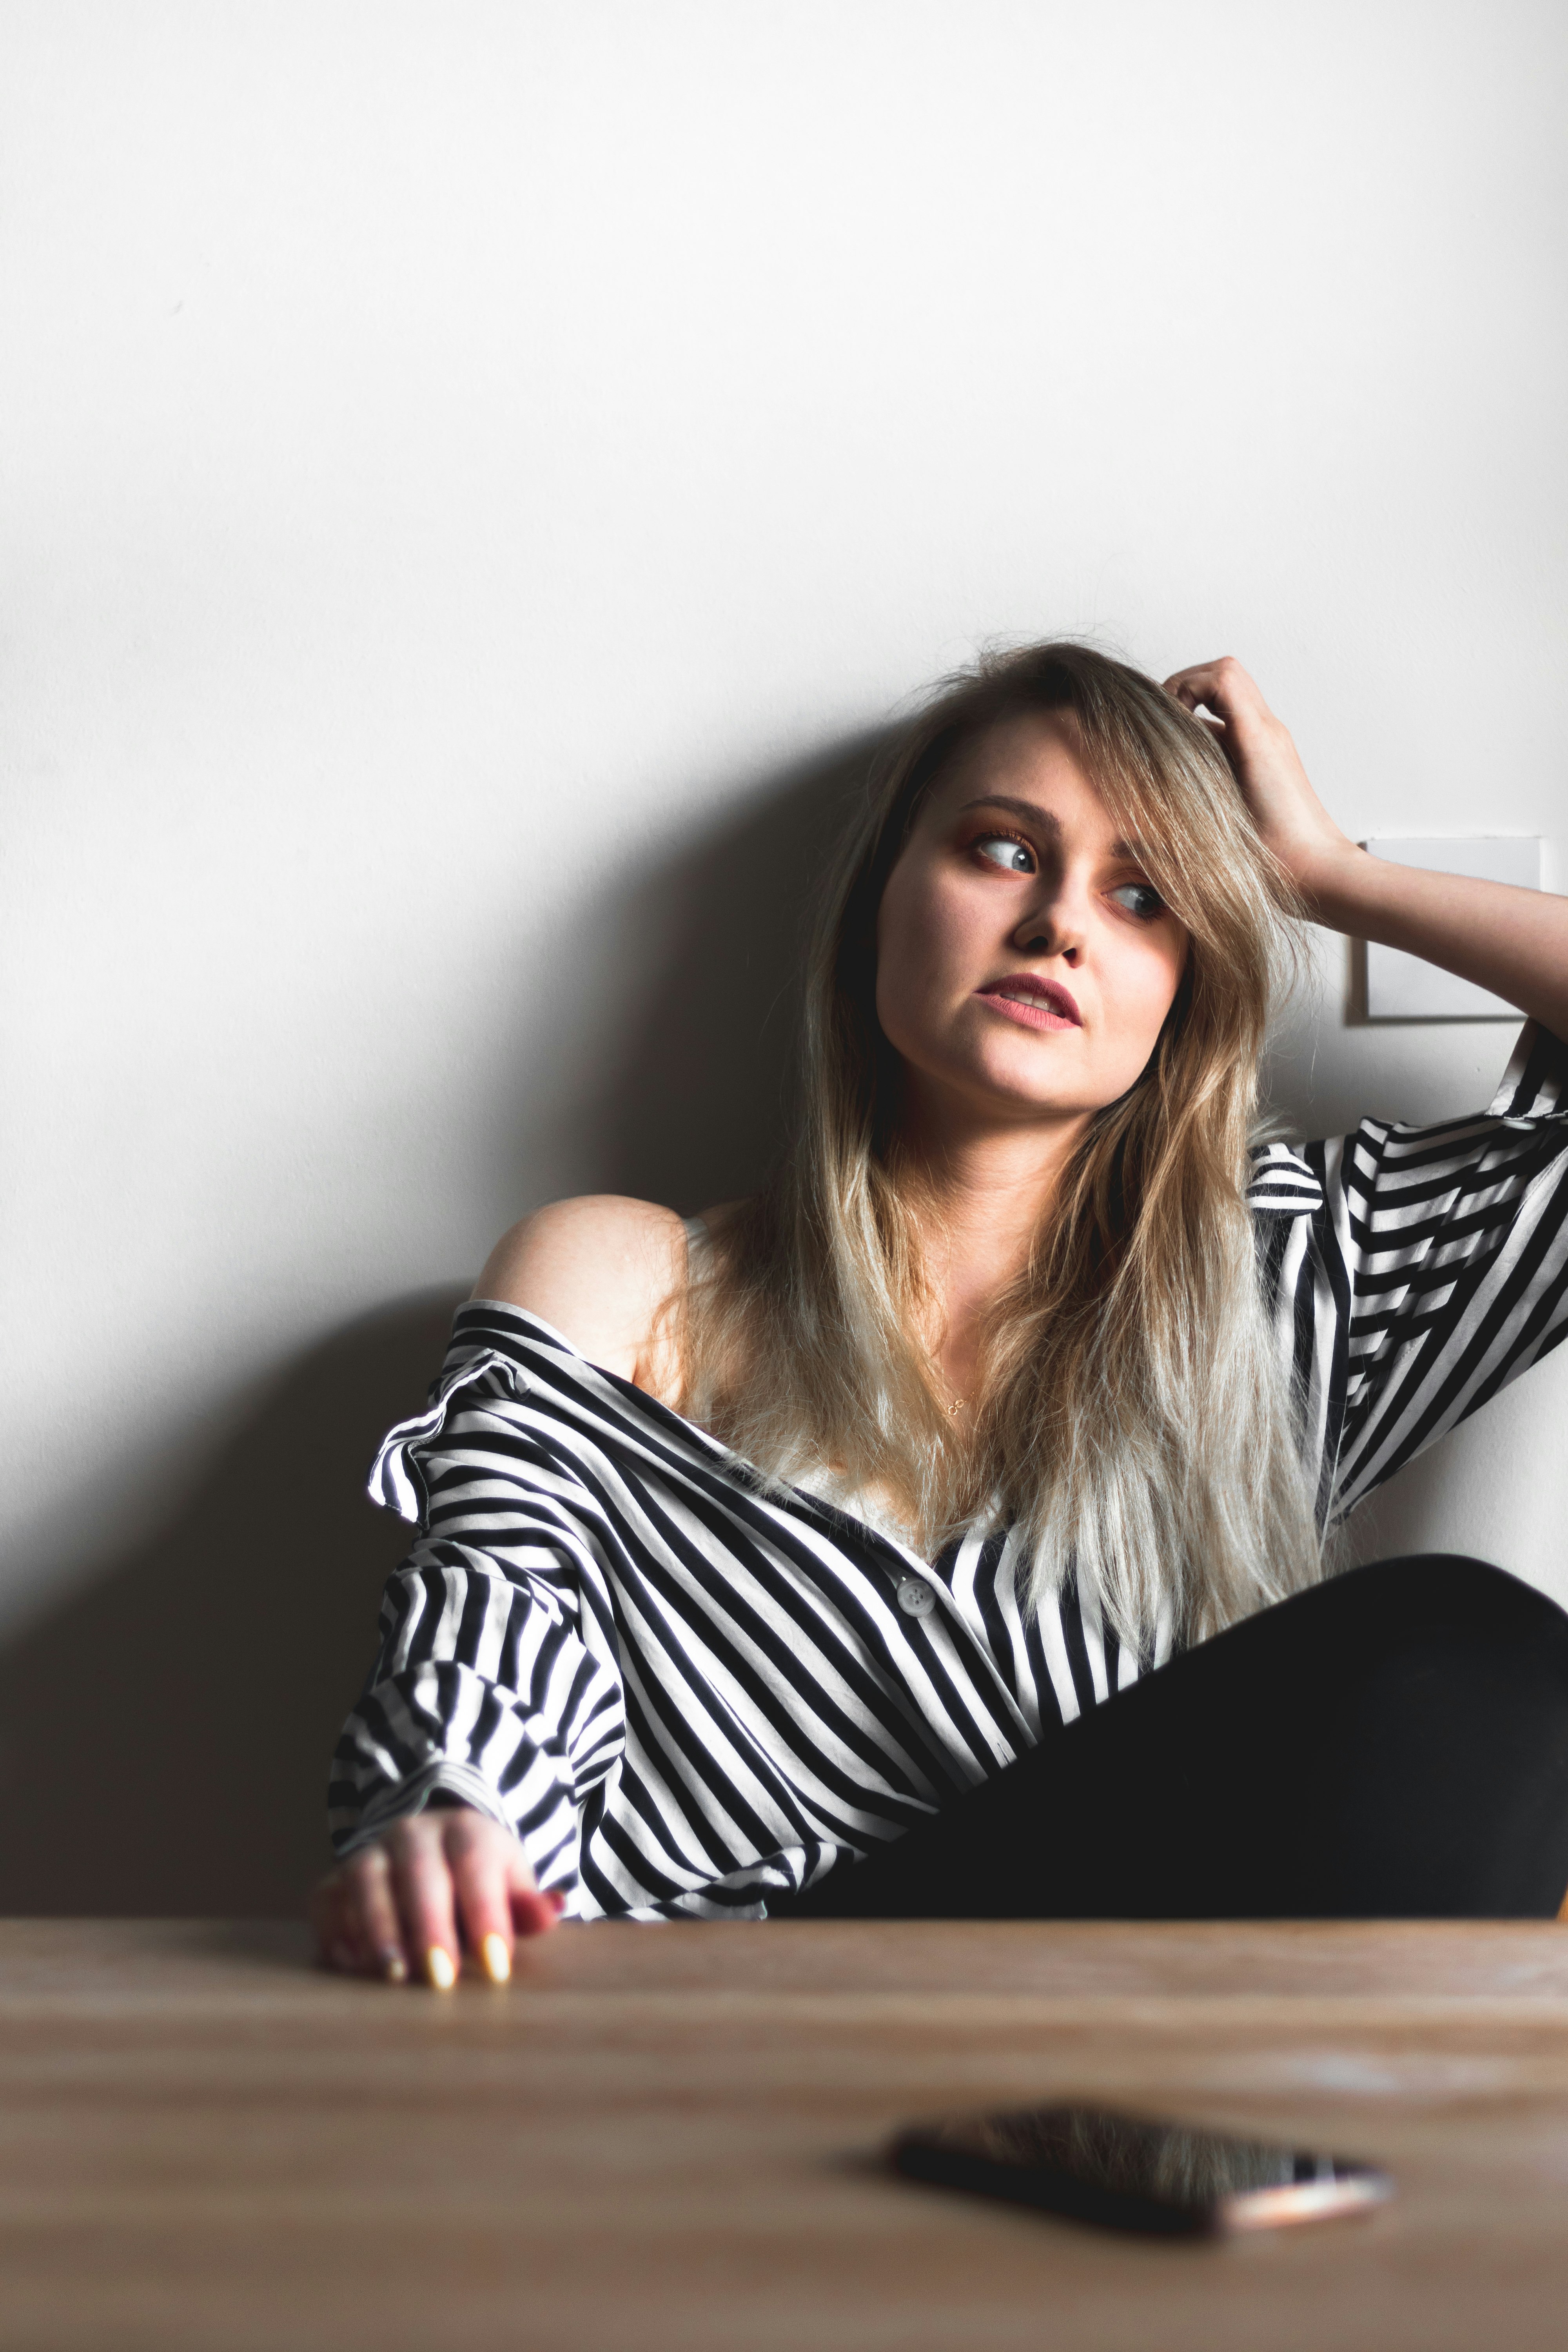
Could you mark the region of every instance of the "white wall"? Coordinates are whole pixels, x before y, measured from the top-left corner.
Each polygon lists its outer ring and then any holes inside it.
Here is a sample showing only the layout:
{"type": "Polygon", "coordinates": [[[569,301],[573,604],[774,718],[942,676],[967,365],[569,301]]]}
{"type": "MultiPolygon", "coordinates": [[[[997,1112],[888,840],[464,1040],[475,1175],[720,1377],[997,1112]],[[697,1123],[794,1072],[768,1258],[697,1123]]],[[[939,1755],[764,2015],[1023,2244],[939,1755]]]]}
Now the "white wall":
{"type": "MultiPolygon", "coordinates": [[[[1097,630],[1152,668],[1235,650],[1289,720],[1328,802],[1353,832],[1564,831],[1566,17],[1556,4],[894,0],[545,5],[13,0],[0,21],[0,466],[4,470],[5,1524],[0,1603],[36,1693],[96,1638],[100,1676],[168,1631],[139,1601],[205,1494],[187,1591],[220,1589],[245,1538],[222,1481],[319,1373],[330,1399],[384,1360],[392,1410],[497,1231],[542,1198],[605,1183],[721,1193],[755,1168],[767,1091],[748,1040],[782,966],[781,912],[833,761],[920,684],[994,633],[1097,630]],[[113,1590],[111,1644],[89,1597],[113,1590]]],[[[1563,1366],[1552,1365],[1385,1511],[1387,1532],[1472,1545],[1562,1590],[1563,1366]]],[[[1313,1047],[1289,1041],[1281,1091],[1319,1130],[1371,1108],[1423,1118],[1482,1100],[1508,1053],[1506,1029],[1350,1027],[1336,945],[1313,1047]]],[[[253,1549],[218,1640],[238,1676],[274,1580],[253,1549]]],[[[251,1460],[247,1526],[290,1484],[291,1463],[251,1460]]],[[[346,1437],[320,1476],[347,1493],[360,1466],[346,1437]]]]}

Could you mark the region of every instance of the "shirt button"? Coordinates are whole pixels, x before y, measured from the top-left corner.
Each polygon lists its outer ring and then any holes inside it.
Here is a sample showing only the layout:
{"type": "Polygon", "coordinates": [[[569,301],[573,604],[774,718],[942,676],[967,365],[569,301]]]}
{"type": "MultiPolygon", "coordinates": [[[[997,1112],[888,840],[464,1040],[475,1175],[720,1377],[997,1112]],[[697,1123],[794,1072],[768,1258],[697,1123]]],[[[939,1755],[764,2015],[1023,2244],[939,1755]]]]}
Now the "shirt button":
{"type": "Polygon", "coordinates": [[[935,1607],[936,1597],[931,1585],[917,1578],[906,1577],[897,1588],[897,1600],[901,1610],[909,1616],[919,1619],[928,1616],[935,1607]]]}

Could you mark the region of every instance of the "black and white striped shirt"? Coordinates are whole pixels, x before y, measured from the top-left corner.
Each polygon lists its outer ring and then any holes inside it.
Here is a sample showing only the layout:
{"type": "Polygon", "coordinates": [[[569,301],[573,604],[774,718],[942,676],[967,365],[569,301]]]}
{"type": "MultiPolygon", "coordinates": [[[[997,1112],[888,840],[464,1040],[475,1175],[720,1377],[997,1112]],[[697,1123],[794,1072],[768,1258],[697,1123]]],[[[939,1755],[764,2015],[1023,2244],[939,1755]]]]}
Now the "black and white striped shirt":
{"type": "MultiPolygon", "coordinates": [[[[1068,1590],[1027,1619],[1018,1604],[1014,1539],[971,1534],[931,1564],[833,1504],[803,1493],[770,1499],[734,1454],[626,1381],[593,1367],[548,1326],[511,1307],[480,1300],[463,1307],[428,1412],[392,1430],[373,1470],[372,1494],[421,1530],[385,1592],[377,1658],[337,1750],[330,1807],[340,1853],[444,1790],[514,1828],[542,1885],[560,1889],[579,1918],[763,1916],[770,1889],[797,1888],[901,1832],[1152,1665],[1118,1646],[1089,1592],[1068,1590]]],[[[1559,1341],[1568,1328],[1568,1051],[1530,1027],[1488,1114],[1421,1129],[1368,1120],[1345,1139],[1259,1150],[1250,1192],[1267,1292],[1304,1398],[1324,1517],[1338,1517],[1559,1341]]]]}

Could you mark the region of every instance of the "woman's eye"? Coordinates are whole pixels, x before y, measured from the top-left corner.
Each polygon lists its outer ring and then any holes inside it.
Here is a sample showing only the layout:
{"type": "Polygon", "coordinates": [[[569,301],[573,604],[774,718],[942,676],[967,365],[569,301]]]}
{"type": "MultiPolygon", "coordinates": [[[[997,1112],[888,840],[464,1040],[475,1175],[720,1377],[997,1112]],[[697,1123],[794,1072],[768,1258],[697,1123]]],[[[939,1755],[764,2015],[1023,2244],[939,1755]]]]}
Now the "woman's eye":
{"type": "Polygon", "coordinates": [[[1012,836],[983,836],[974,845],[984,857],[1007,871],[1017,873],[1032,873],[1035,866],[1034,857],[1027,846],[1012,836]]]}
{"type": "Polygon", "coordinates": [[[1164,902],[1157,889],[1145,883],[1130,883],[1116,887],[1110,894],[1112,899],[1142,920],[1151,919],[1163,910],[1164,902]]]}

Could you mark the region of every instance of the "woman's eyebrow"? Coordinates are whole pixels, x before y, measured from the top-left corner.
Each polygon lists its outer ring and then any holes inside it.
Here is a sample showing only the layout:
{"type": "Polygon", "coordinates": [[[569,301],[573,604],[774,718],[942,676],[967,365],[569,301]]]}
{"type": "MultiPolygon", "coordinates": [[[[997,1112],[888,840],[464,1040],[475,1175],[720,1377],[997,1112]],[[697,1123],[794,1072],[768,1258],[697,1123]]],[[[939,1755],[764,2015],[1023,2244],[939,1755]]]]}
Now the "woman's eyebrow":
{"type": "Polygon", "coordinates": [[[1053,812],[1023,799],[1004,794],[984,794],[961,805],[960,814],[977,808],[998,808],[1007,810],[1023,817],[1046,832],[1059,835],[1062,829],[1060,820],[1053,812]]]}
{"type": "MultiPolygon", "coordinates": [[[[960,806],[959,814],[979,808],[995,808],[1007,810],[1026,819],[1045,832],[1059,836],[1062,830],[1060,819],[1052,812],[1037,804],[1017,797],[1005,794],[984,794],[960,806]]],[[[1106,854],[1112,858],[1125,858],[1141,865],[1147,855],[1139,844],[1119,838],[1110,845],[1106,854]]]]}

